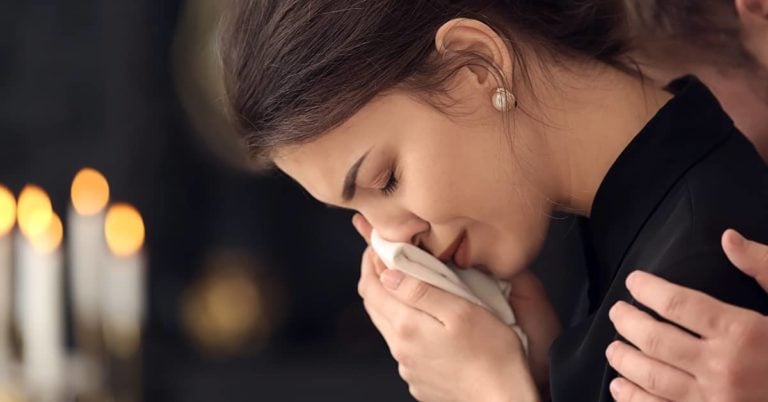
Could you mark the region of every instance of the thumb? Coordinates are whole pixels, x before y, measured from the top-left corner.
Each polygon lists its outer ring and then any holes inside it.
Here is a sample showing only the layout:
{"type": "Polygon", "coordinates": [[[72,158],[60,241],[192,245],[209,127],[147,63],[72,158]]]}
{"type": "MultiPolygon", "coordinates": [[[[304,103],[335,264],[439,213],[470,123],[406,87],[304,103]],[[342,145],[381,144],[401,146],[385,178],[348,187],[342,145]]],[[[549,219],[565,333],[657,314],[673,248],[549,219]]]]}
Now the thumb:
{"type": "Polygon", "coordinates": [[[529,344],[529,360],[532,372],[539,385],[545,385],[548,371],[548,356],[550,347],[554,340],[561,333],[561,324],[542,284],[534,274],[527,270],[518,274],[508,282],[511,286],[508,300],[514,311],[518,324],[528,336],[529,344]]]}
{"type": "Polygon", "coordinates": [[[732,263],[746,274],[752,276],[768,293],[768,246],[747,239],[733,229],[727,229],[722,236],[722,246],[727,256],[732,263]]]}
{"type": "Polygon", "coordinates": [[[380,275],[380,279],[383,285],[396,299],[409,306],[433,317],[445,325],[451,325],[455,324],[456,310],[457,306],[470,303],[461,297],[455,295],[405,273],[397,269],[387,269],[380,275]]]}

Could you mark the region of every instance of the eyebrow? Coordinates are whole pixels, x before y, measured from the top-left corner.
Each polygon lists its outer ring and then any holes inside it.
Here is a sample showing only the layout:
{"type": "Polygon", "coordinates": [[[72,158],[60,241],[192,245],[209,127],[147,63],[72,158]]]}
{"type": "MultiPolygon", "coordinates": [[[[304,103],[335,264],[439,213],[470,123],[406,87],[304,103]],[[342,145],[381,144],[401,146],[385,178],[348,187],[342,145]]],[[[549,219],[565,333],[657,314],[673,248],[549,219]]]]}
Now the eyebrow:
{"type": "Polygon", "coordinates": [[[342,199],[346,202],[351,201],[355,194],[357,177],[360,168],[363,162],[371,150],[369,149],[352,165],[346,175],[343,186],[342,193],[342,199]]]}

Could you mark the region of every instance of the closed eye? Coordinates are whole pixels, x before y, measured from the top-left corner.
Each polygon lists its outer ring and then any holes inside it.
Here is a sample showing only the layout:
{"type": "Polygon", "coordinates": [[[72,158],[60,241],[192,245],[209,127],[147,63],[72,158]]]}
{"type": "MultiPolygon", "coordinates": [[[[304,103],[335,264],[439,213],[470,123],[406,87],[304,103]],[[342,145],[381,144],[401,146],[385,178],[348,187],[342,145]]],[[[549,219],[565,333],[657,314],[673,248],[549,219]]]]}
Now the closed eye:
{"type": "Polygon", "coordinates": [[[396,190],[399,183],[398,179],[395,172],[395,168],[391,168],[389,172],[387,181],[383,188],[382,187],[380,191],[386,196],[391,196],[396,190]]]}

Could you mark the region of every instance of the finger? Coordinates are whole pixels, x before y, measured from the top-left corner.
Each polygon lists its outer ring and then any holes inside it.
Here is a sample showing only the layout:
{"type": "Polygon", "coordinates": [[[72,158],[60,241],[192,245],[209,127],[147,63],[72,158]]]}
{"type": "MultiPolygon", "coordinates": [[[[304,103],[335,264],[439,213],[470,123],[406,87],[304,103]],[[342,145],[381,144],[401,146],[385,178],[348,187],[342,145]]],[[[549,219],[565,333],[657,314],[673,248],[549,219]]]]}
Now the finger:
{"type": "Polygon", "coordinates": [[[365,310],[374,325],[386,340],[391,332],[391,326],[386,317],[376,310],[367,296],[369,293],[370,285],[372,281],[371,276],[368,272],[372,269],[373,261],[371,257],[373,254],[371,248],[367,247],[363,254],[361,266],[361,276],[358,285],[358,292],[362,299],[365,310]]]}
{"type": "Polygon", "coordinates": [[[689,390],[693,389],[695,379],[690,375],[663,363],[657,361],[645,355],[638,350],[621,341],[614,341],[606,350],[606,354],[609,364],[621,375],[648,393],[663,399],[678,401],[690,401],[689,390]]]}
{"type": "Polygon", "coordinates": [[[374,325],[382,336],[392,358],[399,362],[403,361],[405,357],[404,354],[407,349],[403,342],[411,339],[416,332],[421,330],[414,325],[398,323],[393,324],[368,301],[364,299],[364,304],[366,311],[374,325]]]}
{"type": "Polygon", "coordinates": [[[374,252],[371,257],[373,261],[374,271],[377,277],[381,277],[380,276],[387,268],[386,266],[379,256],[374,252]]]}
{"type": "Polygon", "coordinates": [[[768,292],[768,245],[761,244],[747,239],[733,229],[727,229],[722,236],[722,246],[729,260],[737,267],[745,273],[755,278],[762,287],[768,292]]]}
{"type": "MultiPolygon", "coordinates": [[[[361,264],[361,279],[362,277],[362,270],[366,269],[366,264],[370,266],[370,268],[374,273],[376,278],[379,278],[380,276],[387,268],[383,261],[381,259],[369,245],[364,252],[362,258],[363,260],[361,264]]],[[[363,297],[363,293],[359,292],[361,297],[363,297]]]]}
{"type": "MultiPolygon", "coordinates": [[[[380,273],[387,269],[381,260],[376,254],[374,250],[369,245],[364,252],[362,259],[360,280],[358,284],[358,289],[361,297],[366,298],[368,290],[372,288],[381,288],[380,273]]],[[[381,289],[383,293],[387,293],[386,290],[381,289]]]]}
{"type": "Polygon", "coordinates": [[[393,332],[411,334],[415,331],[430,330],[441,324],[436,318],[428,314],[410,306],[400,300],[394,295],[386,289],[379,278],[375,273],[371,256],[373,252],[368,256],[369,262],[365,263],[361,271],[361,277],[359,287],[361,289],[361,296],[366,302],[367,307],[377,312],[389,323],[393,332]]]}
{"type": "Polygon", "coordinates": [[[358,293],[361,298],[365,299],[371,281],[370,281],[368,273],[372,270],[375,270],[374,265],[374,261],[372,257],[375,254],[370,246],[364,250],[361,260],[361,273],[360,278],[358,282],[358,293]]]}
{"type": "Polygon", "coordinates": [[[359,213],[354,213],[352,220],[353,225],[361,236],[363,237],[368,244],[370,244],[370,240],[372,229],[373,229],[371,225],[363,215],[359,213]]]}
{"type": "Polygon", "coordinates": [[[382,285],[377,274],[374,261],[375,254],[370,246],[364,252],[360,278],[358,284],[358,292],[363,300],[366,311],[376,313],[385,320],[389,322],[389,317],[395,317],[402,316],[407,308],[407,306],[400,302],[390,294],[382,285]]]}
{"type": "Polygon", "coordinates": [[[380,333],[386,342],[391,338],[392,331],[391,330],[391,325],[387,319],[371,305],[370,301],[363,299],[364,308],[367,314],[375,327],[380,333]]]}
{"type": "Polygon", "coordinates": [[[378,255],[377,255],[370,245],[363,251],[361,266],[361,270],[364,268],[362,264],[371,264],[373,271],[376,275],[376,277],[379,277],[383,271],[387,269],[386,265],[384,263],[378,255]]]}
{"type": "Polygon", "coordinates": [[[688,372],[693,372],[692,368],[697,366],[703,345],[701,340],[669,324],[657,321],[652,316],[625,302],[621,301],[613,306],[609,312],[609,317],[620,334],[641,350],[648,356],[688,372]]]}
{"type": "Polygon", "coordinates": [[[375,258],[375,253],[371,247],[367,247],[364,253],[359,282],[360,296],[364,299],[370,298],[372,292],[377,292],[381,285],[376,273],[375,258]]]}
{"type": "Polygon", "coordinates": [[[619,377],[610,382],[610,391],[615,401],[620,402],[665,402],[665,400],[656,396],[652,395],[636,385],[625,379],[620,377],[619,377]]]}
{"type": "Polygon", "coordinates": [[[460,297],[429,284],[395,269],[387,269],[381,274],[381,282],[388,291],[401,302],[413,308],[432,316],[445,326],[454,326],[457,320],[464,316],[461,309],[483,308],[460,297]]]}
{"type": "Polygon", "coordinates": [[[698,334],[705,337],[711,337],[720,333],[727,327],[727,321],[733,307],[723,303],[716,299],[701,292],[677,285],[651,274],[640,271],[635,271],[628,276],[626,283],[627,287],[632,295],[637,301],[653,310],[661,316],[698,334]]]}

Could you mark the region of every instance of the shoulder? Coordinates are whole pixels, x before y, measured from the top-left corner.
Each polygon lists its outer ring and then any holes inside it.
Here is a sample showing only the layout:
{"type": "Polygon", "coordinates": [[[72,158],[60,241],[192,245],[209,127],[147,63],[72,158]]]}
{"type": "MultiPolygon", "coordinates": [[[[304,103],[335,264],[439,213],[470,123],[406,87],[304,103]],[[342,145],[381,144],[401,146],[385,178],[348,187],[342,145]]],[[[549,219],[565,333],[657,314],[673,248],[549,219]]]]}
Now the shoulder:
{"type": "Polygon", "coordinates": [[[721,248],[721,235],[727,228],[734,228],[757,240],[768,241],[768,167],[756,154],[750,144],[739,135],[728,140],[692,167],[670,191],[648,220],[627,254],[622,266],[626,270],[641,268],[684,286],[700,290],[729,303],[768,313],[768,295],[750,278],[734,267],[727,258],[721,248]]]}
{"type": "Polygon", "coordinates": [[[750,142],[735,129],[733,135],[699,162],[683,177],[682,184],[686,192],[685,197],[690,205],[692,229],[702,234],[715,234],[718,239],[724,229],[735,228],[758,240],[768,241],[768,165],[760,157],[750,142]]]}

